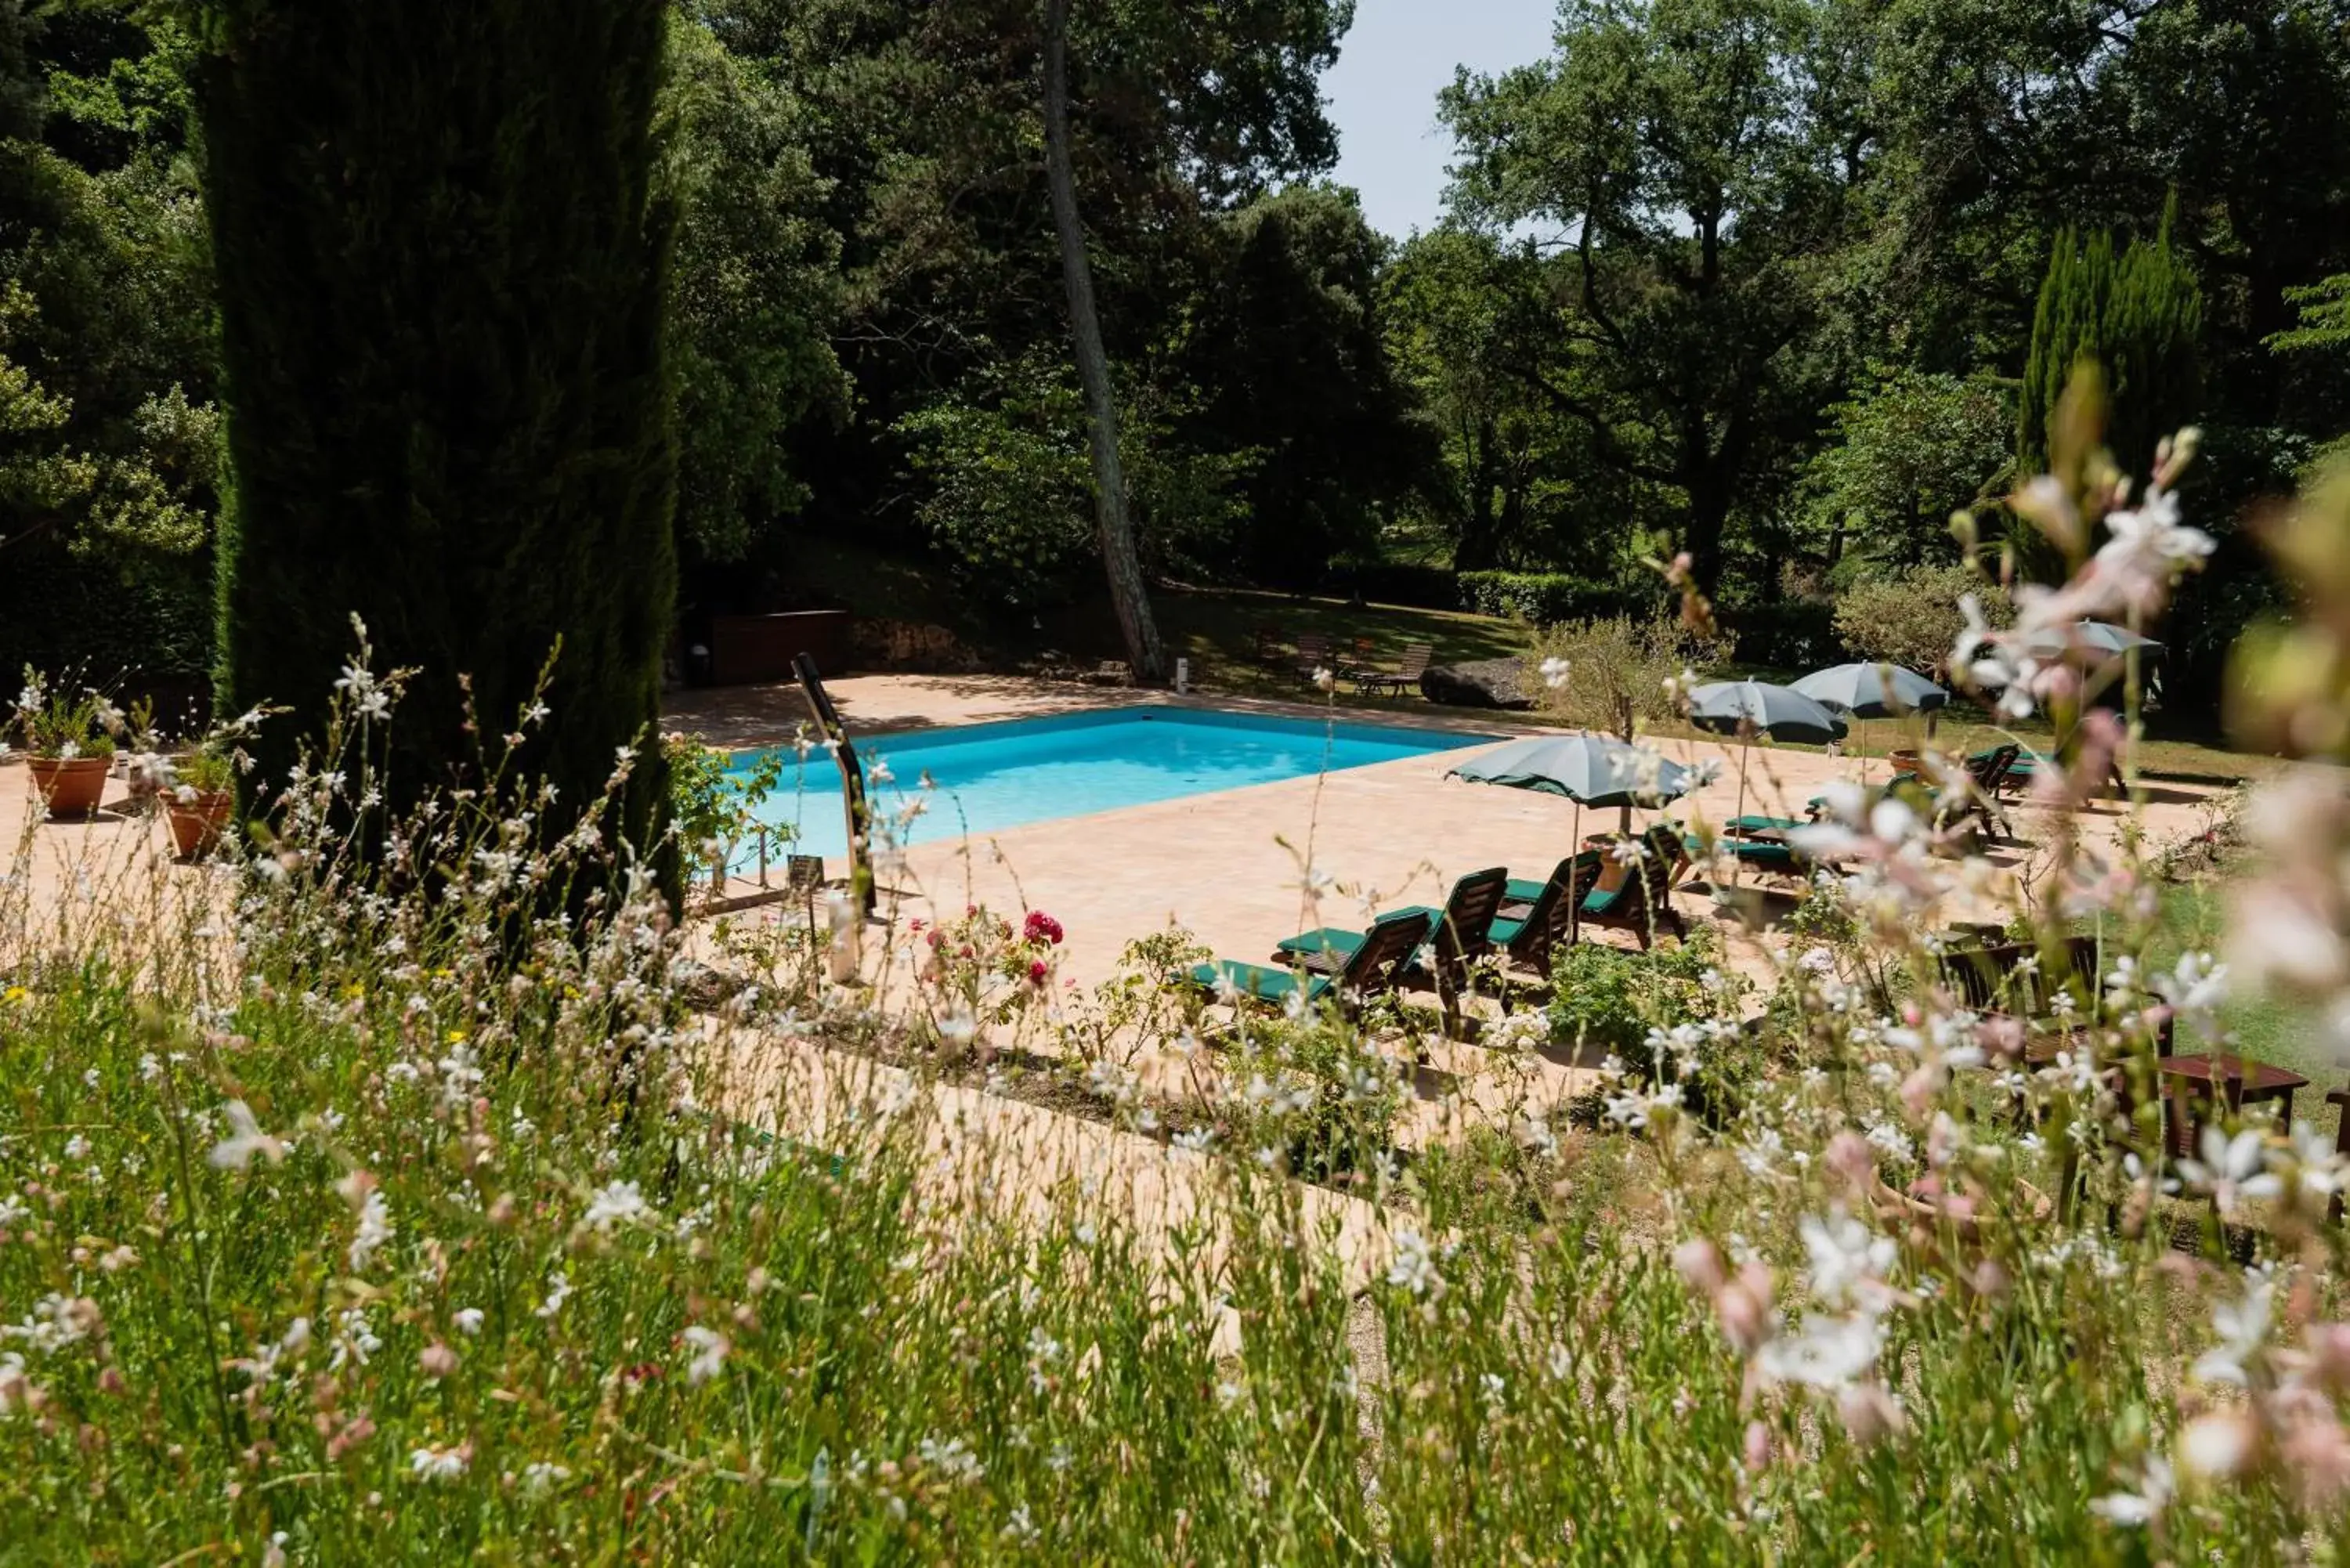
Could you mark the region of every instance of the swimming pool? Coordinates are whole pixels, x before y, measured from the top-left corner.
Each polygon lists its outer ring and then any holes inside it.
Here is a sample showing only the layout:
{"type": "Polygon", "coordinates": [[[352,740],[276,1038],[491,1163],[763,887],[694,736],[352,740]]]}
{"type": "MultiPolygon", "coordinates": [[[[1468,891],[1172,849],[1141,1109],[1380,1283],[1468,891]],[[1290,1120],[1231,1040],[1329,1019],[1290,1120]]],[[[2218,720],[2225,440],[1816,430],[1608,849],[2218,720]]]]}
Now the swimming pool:
{"type": "MultiPolygon", "coordinates": [[[[868,797],[878,822],[920,795],[928,806],[900,836],[900,843],[915,844],[1232,789],[1487,743],[1499,737],[1388,725],[1338,722],[1174,707],[1143,706],[857,739],[868,775],[868,797]],[[922,788],[925,773],[937,787],[922,788]]],[[[847,852],[838,770],[820,748],[801,762],[785,751],[782,781],[757,812],[763,821],[795,826],[794,852],[839,857],[847,852]]],[[[736,776],[745,776],[762,753],[741,753],[733,763],[736,776]]]]}

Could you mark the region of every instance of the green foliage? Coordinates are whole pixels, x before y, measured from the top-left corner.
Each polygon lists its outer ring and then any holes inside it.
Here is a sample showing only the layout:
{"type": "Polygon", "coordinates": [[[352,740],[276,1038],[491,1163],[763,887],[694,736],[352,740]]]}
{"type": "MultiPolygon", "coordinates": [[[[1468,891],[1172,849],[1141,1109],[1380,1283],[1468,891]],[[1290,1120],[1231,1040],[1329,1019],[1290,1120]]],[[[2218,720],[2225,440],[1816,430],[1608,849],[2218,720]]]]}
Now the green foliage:
{"type": "Polygon", "coordinates": [[[1559,323],[1543,306],[1543,267],[1531,250],[1506,249],[1492,235],[1449,227],[1414,236],[1400,247],[1383,275],[1383,314],[1399,373],[1408,378],[1440,440],[1441,470],[1427,500],[1440,520],[1455,568],[1468,573],[1564,552],[1579,543],[1590,520],[1576,514],[1579,446],[1527,375],[1557,335],[1559,323]]]}
{"type": "MultiPolygon", "coordinates": [[[[1042,350],[1027,361],[976,373],[952,395],[904,418],[898,426],[915,472],[928,483],[917,514],[969,591],[992,610],[1026,611],[1064,602],[1092,576],[1097,552],[1083,403],[1071,369],[1042,350]]],[[[1220,576],[1221,549],[1243,513],[1239,493],[1253,457],[1202,453],[1170,438],[1171,424],[1147,385],[1134,389],[1121,421],[1132,506],[1145,560],[1159,569],[1220,576]]]]}
{"type": "Polygon", "coordinates": [[[764,831],[771,852],[781,852],[794,836],[788,824],[761,824],[757,811],[781,781],[783,752],[773,750],[761,753],[746,773],[736,773],[730,754],[704,744],[699,737],[673,733],[662,737],[668,787],[667,818],[691,861],[705,871],[713,888],[723,888],[733,862],[743,845],[764,831]]]}
{"type": "Polygon", "coordinates": [[[2075,366],[2084,359],[2101,363],[2108,383],[2108,447],[2130,469],[2150,462],[2158,439],[2195,420],[2200,400],[2198,342],[2202,326],[2202,296],[2190,265],[2173,244],[2168,221],[2152,241],[2137,240],[2117,255],[2110,234],[2095,234],[2084,244],[2069,228],[2058,234],[2036,309],[2022,396],[2018,464],[2025,472],[2040,472],[2048,464],[2050,422],[2075,366]]]}
{"type": "Polygon", "coordinates": [[[1461,607],[1474,613],[1521,619],[1536,626],[1551,626],[1571,620],[1589,618],[1622,597],[1615,589],[1566,575],[1489,571],[1461,571],[1458,576],[1461,607]]]}
{"type": "MultiPolygon", "coordinates": [[[[1685,1021],[1715,1012],[1721,993],[1745,990],[1745,983],[1729,977],[1719,937],[1709,927],[1698,926],[1689,940],[1630,951],[1596,941],[1576,942],[1554,955],[1547,1020],[1554,1042],[1592,1064],[1612,1057],[1615,1070],[1637,1083],[1679,1083],[1693,1108],[1716,1116],[1730,1110],[1768,1064],[1740,1030],[1692,1030],[1685,1021]]],[[[1601,1094],[1597,1092],[1578,1104],[1579,1118],[1596,1120],[1601,1094]]]]}
{"type": "Polygon", "coordinates": [[[1982,376],[1966,379],[1900,369],[1829,410],[1834,421],[1828,445],[1812,459],[1804,473],[1815,528],[1828,535],[1825,553],[1831,566],[1852,555],[1891,564],[1908,564],[1949,548],[1947,524],[1953,513],[1980,505],[2008,470],[2013,421],[2000,387],[1982,376]]]}
{"type": "Polygon", "coordinates": [[[1847,649],[1860,659],[1882,661],[1939,678],[1966,623],[1958,603],[1963,596],[1974,595],[1991,624],[2003,626],[2012,621],[2012,607],[2004,591],[1964,566],[1929,566],[1856,582],[1839,594],[1835,609],[1835,630],[1847,649]]]}
{"type": "Polygon", "coordinates": [[[190,629],[208,597],[209,552],[218,493],[210,278],[192,166],[184,152],[186,33],[161,16],[134,23],[111,9],[47,11],[36,20],[9,5],[0,58],[0,639],[12,657],[142,667],[150,676],[195,672],[207,659],[190,629]],[[120,639],[92,639],[77,613],[87,596],[112,593],[120,639]]]}
{"type": "Polygon", "coordinates": [[[1684,504],[1675,530],[1707,591],[1720,582],[1730,514],[1769,448],[1786,405],[1815,410],[1827,389],[1825,262],[1851,240],[1852,188],[1866,170],[1861,159],[1839,156],[1840,60],[1823,46],[1822,8],[1792,0],[1667,0],[1638,6],[1575,0],[1561,8],[1554,58],[1488,78],[1463,72],[1442,99],[1442,118],[1462,144],[1454,202],[1461,215],[1497,224],[1537,220],[1575,237],[1550,300],[1566,322],[1558,350],[1526,372],[1558,413],[1587,430],[1592,458],[1628,478],[1674,487],[1684,504]]]}
{"type": "Polygon", "coordinates": [[[815,173],[806,145],[806,110],[759,62],[729,54],[705,22],[681,12],[670,23],[671,57],[660,109],[670,121],[666,174],[680,213],[669,317],[679,446],[678,532],[684,546],[701,559],[722,563],[743,560],[776,519],[805,505],[809,493],[790,456],[789,438],[805,421],[844,417],[848,386],[827,334],[838,303],[840,240],[823,216],[829,184],[815,173]]]}
{"type": "Polygon", "coordinates": [[[2350,347],[2350,274],[2340,274],[2309,286],[2287,290],[2286,296],[2298,312],[2298,326],[2272,335],[2265,340],[2270,348],[2282,353],[2350,347]]]}
{"type": "MultiPolygon", "coordinates": [[[[308,704],[260,742],[261,778],[281,784],[350,646],[352,618],[364,621],[391,664],[419,668],[402,764],[390,774],[395,806],[480,764],[477,737],[504,732],[537,697],[541,670],[556,653],[546,695],[560,722],[534,732],[532,761],[570,802],[595,799],[613,773],[616,749],[643,742],[658,711],[661,655],[676,589],[671,520],[675,477],[664,319],[673,213],[662,195],[653,125],[668,13],[656,0],[593,0],[553,9],[515,1],[429,0],[391,9],[283,12],[228,4],[206,7],[198,67],[236,500],[222,545],[222,683],[232,709],[285,697],[308,704]]],[[[662,768],[653,753],[635,768],[622,822],[630,841],[652,844],[662,768]]]]}
{"type": "Polygon", "coordinates": [[[1238,495],[1258,524],[1239,534],[1243,566],[1253,581],[1294,587],[1312,586],[1333,560],[1376,557],[1383,504],[1409,490],[1434,459],[1429,430],[1412,418],[1407,395],[1395,378],[1378,320],[1378,273],[1387,244],[1366,223],[1350,192],[1303,185],[1259,199],[1225,218],[1213,236],[1212,276],[1185,327],[1185,373],[1201,393],[1199,414],[1183,435],[1209,449],[1253,458],[1238,495]]]}
{"type": "Polygon", "coordinates": [[[37,758],[112,757],[117,744],[107,722],[120,720],[91,690],[72,692],[50,683],[29,666],[23,672],[24,684],[15,702],[14,726],[30,754],[37,758]]]}
{"type": "Polygon", "coordinates": [[[235,768],[232,757],[217,745],[207,743],[172,763],[172,776],[180,786],[205,794],[225,794],[233,790],[235,783],[235,768]]]}
{"type": "Polygon", "coordinates": [[[1528,657],[1528,690],[1537,692],[1544,711],[1569,726],[1632,740],[1643,725],[1673,721],[1680,714],[1666,681],[1678,680],[1690,669],[1702,667],[1719,656],[1717,647],[1686,628],[1676,617],[1662,614],[1643,621],[1621,615],[1550,627],[1542,631],[1528,657]],[[1569,668],[1555,685],[1542,675],[1543,667],[1562,659],[1569,668]]]}

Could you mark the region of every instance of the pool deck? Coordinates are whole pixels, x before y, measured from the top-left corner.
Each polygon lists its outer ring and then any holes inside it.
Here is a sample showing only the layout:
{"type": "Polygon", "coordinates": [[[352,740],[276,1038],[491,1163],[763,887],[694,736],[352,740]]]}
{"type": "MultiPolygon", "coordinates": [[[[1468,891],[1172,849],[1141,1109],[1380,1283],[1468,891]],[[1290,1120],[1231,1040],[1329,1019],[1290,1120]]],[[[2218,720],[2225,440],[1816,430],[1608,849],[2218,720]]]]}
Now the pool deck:
{"type": "MultiPolygon", "coordinates": [[[[875,940],[902,971],[907,922],[956,916],[972,903],[1002,912],[1045,909],[1067,930],[1061,975],[1088,989],[1112,978],[1129,940],[1179,925],[1222,957],[1263,962],[1278,939],[1322,925],[1358,926],[1371,909],[1441,901],[1456,877],[1490,866],[1540,878],[1574,846],[1577,816],[1571,803],[1551,796],[1446,779],[1472,748],[1013,828],[965,841],[919,843],[883,867],[883,909],[896,923],[875,940]]],[[[1149,694],[995,678],[848,677],[828,684],[851,732],[872,732],[1053,714],[1152,700],[1149,694]]],[[[1742,812],[1755,813],[1794,815],[1830,781],[1859,777],[1861,761],[1770,747],[1678,740],[1659,743],[1677,762],[1719,762],[1722,776],[1673,808],[1720,823],[1742,812]]],[[[1445,1090],[1423,1095],[1411,1140],[1442,1137],[1458,1116],[1498,1116],[1522,1095],[1541,1105],[1577,1093],[1590,1081],[1579,1065],[1560,1062],[1504,1063],[1480,1047],[1439,1043],[1431,1055],[1445,1090]]],[[[804,715],[795,689],[775,686],[700,695],[669,713],[671,726],[742,747],[787,739],[804,715]]],[[[1539,732],[1531,716],[1433,710],[1419,715],[1340,707],[1347,721],[1420,724],[1496,734],[1539,732]]],[[[2144,810],[2152,844],[2202,828],[2219,792],[2165,786],[2144,810]]],[[[1720,921],[1735,968],[1766,978],[1785,937],[1720,921]]],[[[1993,866],[2028,879],[2044,818],[2033,806],[2010,806],[2021,841],[1991,846],[1993,866]]],[[[1199,697],[1190,705],[1320,719],[1326,707],[1199,697]]],[[[2126,815],[2120,802],[2102,802],[2082,822],[2084,841],[2110,843],[2126,815]]],[[[1692,922],[1711,919],[1710,895],[1685,883],[1676,904],[1692,922]]],[[[1942,910],[1941,923],[1996,917],[1995,905],[1977,898],[1942,910]]],[[[1146,1079],[1173,1082],[1197,1073],[1195,1064],[1142,1063],[1146,1079]]],[[[1767,916],[1793,908],[1792,883],[1764,880],[1767,916]]],[[[1617,813],[1582,812],[1586,834],[1611,827],[1617,813]]],[[[1608,930],[1588,939],[1628,946],[1627,934],[1608,930]]]]}

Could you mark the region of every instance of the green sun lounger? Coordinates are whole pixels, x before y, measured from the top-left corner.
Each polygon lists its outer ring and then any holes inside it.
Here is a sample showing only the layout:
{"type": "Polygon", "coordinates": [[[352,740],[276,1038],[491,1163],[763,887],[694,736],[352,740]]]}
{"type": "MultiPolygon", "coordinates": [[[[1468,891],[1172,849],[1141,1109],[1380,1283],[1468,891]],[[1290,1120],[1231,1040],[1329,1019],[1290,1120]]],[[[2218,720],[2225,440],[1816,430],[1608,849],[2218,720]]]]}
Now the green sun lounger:
{"type": "MultiPolygon", "coordinates": [[[[1396,972],[1398,984],[1433,984],[1449,1015],[1470,983],[1470,965],[1517,933],[1517,924],[1498,919],[1507,877],[1505,869],[1492,868],[1465,876],[1456,882],[1443,908],[1414,907],[1380,917],[1382,921],[1408,914],[1424,918],[1434,935],[1433,967],[1424,970],[1408,964],[1396,972]]],[[[1378,928],[1375,922],[1373,933],[1327,927],[1287,939],[1276,945],[1275,962],[1301,961],[1307,970],[1327,972],[1340,969],[1371,940],[1378,928]]]]}
{"type": "Polygon", "coordinates": [[[1185,977],[1192,985],[1225,1000],[1285,1005],[1295,997],[1310,1008],[1333,996],[1345,1006],[1393,985],[1397,973],[1428,939],[1431,923],[1425,910],[1409,909],[1379,917],[1334,973],[1307,973],[1302,955],[1295,969],[1214,960],[1193,967],[1185,977]]]}
{"type": "Polygon", "coordinates": [[[1783,834],[1815,826],[1814,821],[1756,815],[1734,817],[1723,825],[1722,831],[1725,835],[1744,836],[1759,834],[1783,834]]]}

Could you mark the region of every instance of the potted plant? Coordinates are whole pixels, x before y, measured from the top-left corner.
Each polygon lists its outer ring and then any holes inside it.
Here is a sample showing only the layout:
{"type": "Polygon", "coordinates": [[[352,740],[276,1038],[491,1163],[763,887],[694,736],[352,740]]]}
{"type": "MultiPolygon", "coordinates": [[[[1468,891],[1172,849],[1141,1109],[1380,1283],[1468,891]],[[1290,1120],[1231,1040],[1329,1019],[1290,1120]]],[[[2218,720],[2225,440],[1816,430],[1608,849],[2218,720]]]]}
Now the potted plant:
{"type": "Polygon", "coordinates": [[[99,809],[115,751],[115,742],[101,724],[99,699],[88,692],[78,700],[49,693],[39,679],[28,670],[26,686],[18,700],[18,722],[27,751],[26,765],[36,792],[53,816],[88,816],[99,809]]]}
{"type": "Polygon", "coordinates": [[[208,744],[174,765],[174,783],[164,794],[167,819],[176,855],[184,859],[199,858],[215,849],[234,806],[234,773],[231,758],[208,744]]]}

